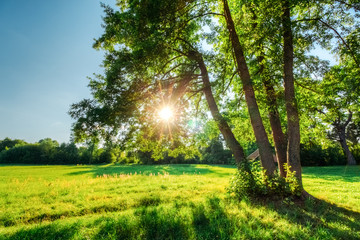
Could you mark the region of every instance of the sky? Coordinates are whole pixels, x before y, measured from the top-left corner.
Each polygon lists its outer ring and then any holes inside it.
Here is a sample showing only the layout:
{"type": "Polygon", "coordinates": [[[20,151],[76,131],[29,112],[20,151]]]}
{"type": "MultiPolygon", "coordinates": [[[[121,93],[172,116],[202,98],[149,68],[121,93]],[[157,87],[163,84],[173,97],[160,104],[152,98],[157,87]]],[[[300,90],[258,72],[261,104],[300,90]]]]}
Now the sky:
{"type": "MultiPolygon", "coordinates": [[[[104,54],[92,48],[93,39],[101,36],[103,30],[101,26],[103,13],[99,0],[0,0],[0,140],[6,137],[22,139],[28,142],[36,142],[41,139],[49,137],[60,142],[69,142],[71,125],[73,121],[67,113],[71,104],[90,97],[90,92],[87,87],[88,81],[87,76],[102,72],[100,66],[104,54]]],[[[107,4],[114,5],[115,0],[100,0],[107,4]]]]}
{"type": "MultiPolygon", "coordinates": [[[[45,138],[51,138],[60,142],[68,142],[70,138],[71,125],[73,121],[67,113],[71,104],[90,97],[90,92],[87,87],[88,81],[87,76],[92,76],[93,73],[102,73],[101,64],[103,57],[103,53],[92,49],[93,39],[101,36],[103,30],[101,26],[103,13],[99,0],[0,0],[0,140],[6,137],[20,139],[33,143],[45,138]]],[[[116,0],[101,0],[101,2],[114,6],[116,0]]],[[[316,48],[317,53],[321,53],[326,60],[332,57],[316,48]]]]}

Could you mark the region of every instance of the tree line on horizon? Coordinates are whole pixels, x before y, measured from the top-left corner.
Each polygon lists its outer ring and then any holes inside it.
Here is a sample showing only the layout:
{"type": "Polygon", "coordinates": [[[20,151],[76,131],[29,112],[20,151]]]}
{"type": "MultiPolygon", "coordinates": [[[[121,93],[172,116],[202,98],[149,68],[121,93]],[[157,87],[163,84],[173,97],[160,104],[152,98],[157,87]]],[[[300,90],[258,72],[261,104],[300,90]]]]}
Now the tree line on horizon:
{"type": "MultiPolygon", "coordinates": [[[[230,150],[224,147],[223,140],[218,137],[212,139],[207,146],[200,149],[201,155],[188,159],[183,154],[176,157],[172,157],[167,155],[160,159],[154,159],[151,152],[136,151],[122,152],[118,149],[106,149],[90,144],[80,146],[72,142],[59,144],[56,140],[48,138],[43,139],[35,143],[28,143],[22,140],[6,138],[0,141],[0,164],[56,164],[58,165],[67,164],[71,165],[76,164],[102,164],[107,163],[130,164],[223,164],[234,165],[235,161],[230,150]]],[[[338,144],[325,149],[321,146],[301,145],[301,152],[302,166],[321,166],[346,165],[346,158],[342,150],[338,144]]],[[[245,150],[247,156],[257,149],[256,143],[252,143],[245,150]]],[[[357,162],[360,163],[360,149],[353,152],[357,162]]]]}

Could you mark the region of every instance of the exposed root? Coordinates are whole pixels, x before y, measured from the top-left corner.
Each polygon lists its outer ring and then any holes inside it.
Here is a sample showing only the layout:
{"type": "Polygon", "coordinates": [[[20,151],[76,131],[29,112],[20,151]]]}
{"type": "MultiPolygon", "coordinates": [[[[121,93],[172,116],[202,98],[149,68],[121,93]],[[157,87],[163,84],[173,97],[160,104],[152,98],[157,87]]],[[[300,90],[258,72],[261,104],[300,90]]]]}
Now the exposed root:
{"type": "Polygon", "coordinates": [[[319,200],[313,196],[307,192],[307,191],[303,189],[301,195],[301,199],[306,200],[306,199],[319,200]]]}

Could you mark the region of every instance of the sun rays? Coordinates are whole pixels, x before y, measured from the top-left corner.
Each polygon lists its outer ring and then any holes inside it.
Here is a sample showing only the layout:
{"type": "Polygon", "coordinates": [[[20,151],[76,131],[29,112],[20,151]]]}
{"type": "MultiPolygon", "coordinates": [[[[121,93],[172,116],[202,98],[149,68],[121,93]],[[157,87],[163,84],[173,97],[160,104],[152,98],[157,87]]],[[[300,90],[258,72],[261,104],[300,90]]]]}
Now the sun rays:
{"type": "Polygon", "coordinates": [[[163,121],[167,122],[172,121],[174,116],[174,112],[172,108],[168,106],[166,106],[161,109],[160,110],[158,114],[160,119],[163,121]]]}

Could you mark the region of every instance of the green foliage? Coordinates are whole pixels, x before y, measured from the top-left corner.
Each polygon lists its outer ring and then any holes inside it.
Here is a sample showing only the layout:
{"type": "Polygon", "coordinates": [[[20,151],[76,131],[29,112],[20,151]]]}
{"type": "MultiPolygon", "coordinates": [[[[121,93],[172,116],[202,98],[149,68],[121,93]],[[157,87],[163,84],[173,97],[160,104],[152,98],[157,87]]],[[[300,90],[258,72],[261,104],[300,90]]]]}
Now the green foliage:
{"type": "Polygon", "coordinates": [[[294,172],[290,171],[286,165],[287,171],[287,178],[280,177],[277,173],[272,177],[266,175],[259,162],[255,161],[256,162],[251,162],[243,163],[239,169],[239,171],[234,175],[230,181],[230,184],[227,190],[230,195],[238,199],[250,198],[251,199],[276,198],[282,198],[301,195],[302,188],[299,184],[294,172]],[[251,173],[250,173],[247,169],[251,169],[251,173]]]}
{"type": "Polygon", "coordinates": [[[209,146],[202,151],[202,154],[201,163],[214,164],[233,164],[234,162],[231,151],[229,150],[225,150],[223,144],[224,143],[219,140],[219,137],[212,139],[209,146]]]}
{"type": "MultiPolygon", "coordinates": [[[[159,159],[154,159],[152,152],[140,151],[127,151],[126,155],[121,156],[121,151],[116,148],[107,148],[103,149],[90,143],[86,146],[78,147],[73,143],[63,143],[59,145],[56,141],[49,139],[40,140],[37,144],[29,144],[23,143],[15,145],[11,148],[3,150],[0,154],[0,163],[14,163],[37,164],[93,164],[110,163],[115,162],[125,164],[133,163],[140,164],[187,164],[194,163],[217,164],[234,164],[231,152],[225,149],[221,141],[218,137],[212,139],[207,147],[200,148],[200,156],[186,157],[183,153],[176,156],[170,156],[167,152],[163,152],[159,159]]],[[[301,157],[302,165],[307,166],[319,166],[346,165],[346,160],[344,154],[340,147],[336,143],[332,144],[326,148],[322,146],[308,143],[301,145],[301,157]]],[[[360,158],[359,144],[351,144],[351,149],[358,162],[360,158]]],[[[255,143],[248,142],[245,149],[247,155],[253,152],[257,147],[255,143]]],[[[7,139],[6,141],[17,141],[15,140],[7,139]]]]}
{"type": "Polygon", "coordinates": [[[324,146],[309,143],[307,144],[301,144],[300,154],[301,156],[301,162],[302,166],[323,166],[342,165],[346,165],[346,157],[340,146],[336,143],[326,148],[322,147],[324,146]]]}
{"type": "Polygon", "coordinates": [[[351,144],[350,147],[350,149],[354,157],[358,164],[360,164],[360,144],[351,144]]]}
{"type": "Polygon", "coordinates": [[[0,152],[1,152],[5,150],[7,150],[18,145],[22,145],[27,144],[26,142],[22,140],[16,139],[13,140],[9,138],[4,138],[6,139],[0,140],[0,152]]]}
{"type": "Polygon", "coordinates": [[[150,165],[155,164],[155,165],[162,164],[184,164],[197,163],[201,163],[198,156],[191,158],[186,158],[184,154],[180,154],[176,156],[170,156],[167,152],[163,152],[161,157],[157,159],[154,158],[152,152],[150,151],[137,151],[135,152],[128,152],[127,157],[123,159],[122,158],[120,163],[133,163],[150,165]]]}
{"type": "MultiPolygon", "coordinates": [[[[100,163],[107,163],[114,162],[116,159],[113,150],[106,150],[88,147],[89,148],[80,147],[80,149],[73,143],[62,143],[61,145],[56,141],[49,138],[40,140],[38,143],[32,144],[22,142],[4,150],[0,152],[0,163],[43,164],[77,164],[100,163]]],[[[2,142],[19,142],[16,140],[6,139],[2,142]]]]}
{"type": "Polygon", "coordinates": [[[95,79],[90,79],[90,85],[93,100],[87,99],[72,105],[69,113],[76,121],[73,126],[73,132],[75,140],[81,142],[87,139],[94,138],[121,145],[123,149],[136,151],[151,152],[156,159],[164,152],[174,156],[178,154],[188,154],[194,142],[188,143],[189,135],[186,130],[188,121],[187,116],[194,106],[189,107],[186,94],[199,89],[197,84],[189,82],[197,79],[193,75],[199,73],[194,71],[194,63],[180,53],[190,51],[187,42],[199,42],[200,36],[199,32],[201,27],[196,16],[191,22],[186,20],[197,15],[203,7],[191,1],[175,0],[177,1],[157,1],[119,2],[119,9],[115,10],[103,4],[105,14],[103,18],[104,33],[94,42],[94,48],[104,50],[106,55],[103,63],[104,69],[104,75],[95,75],[95,79]],[[170,122],[164,122],[157,118],[157,113],[163,105],[169,105],[175,112],[175,119],[170,122]],[[189,8],[188,4],[195,7],[195,9],[189,8]]]}
{"type": "Polygon", "coordinates": [[[56,164],[73,164],[82,163],[82,161],[80,161],[80,157],[81,157],[78,149],[74,143],[70,143],[66,144],[67,143],[63,143],[53,151],[55,152],[53,156],[53,162],[56,162],[56,164]]]}
{"type": "Polygon", "coordinates": [[[35,164],[47,164],[50,162],[49,159],[46,159],[45,152],[40,148],[39,144],[29,144],[25,145],[22,145],[11,148],[5,151],[1,152],[0,157],[0,163],[16,163],[35,164]]]}
{"type": "Polygon", "coordinates": [[[112,163],[116,161],[116,157],[113,151],[110,150],[112,149],[107,149],[103,151],[102,151],[99,156],[98,158],[100,163],[112,163]]]}

